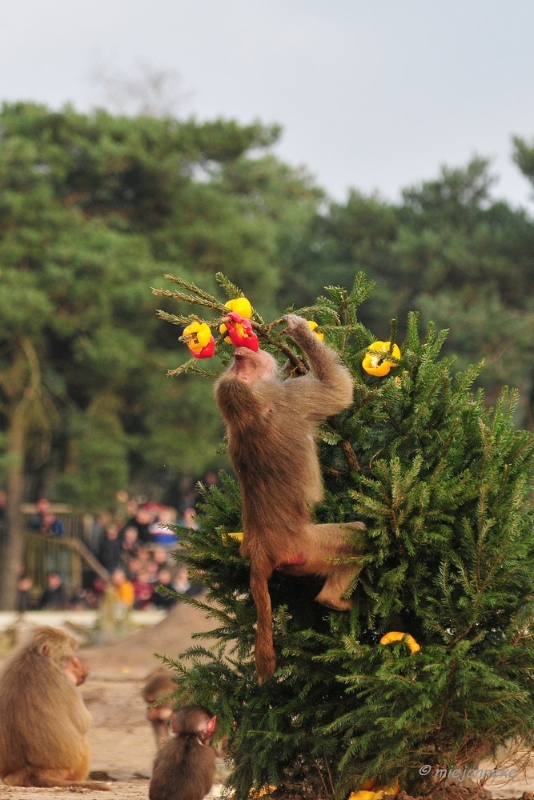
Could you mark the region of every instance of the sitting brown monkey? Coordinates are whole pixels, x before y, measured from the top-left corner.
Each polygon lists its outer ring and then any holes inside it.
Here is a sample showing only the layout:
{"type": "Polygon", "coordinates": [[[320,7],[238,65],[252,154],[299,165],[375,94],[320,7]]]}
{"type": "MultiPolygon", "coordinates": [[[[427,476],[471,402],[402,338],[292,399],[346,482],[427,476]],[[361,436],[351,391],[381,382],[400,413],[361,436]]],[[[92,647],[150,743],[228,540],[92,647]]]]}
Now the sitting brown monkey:
{"type": "Polygon", "coordinates": [[[76,640],[60,630],[44,626],[35,629],[31,641],[9,662],[0,678],[0,777],[7,785],[27,787],[80,787],[92,789],[110,790],[105,783],[86,781],[90,763],[90,752],[87,735],[91,717],[77,688],[87,677],[88,669],[74,654],[76,640]]]}
{"type": "Polygon", "coordinates": [[[173,714],[173,703],[171,698],[163,699],[177,688],[171,679],[172,672],[161,665],[148,675],[142,691],[143,698],[148,705],[147,712],[147,718],[151,723],[155,738],[157,747],[162,747],[169,737],[168,722],[173,714]]]}
{"type": "Polygon", "coordinates": [[[209,743],[216,729],[216,718],[207,708],[197,705],[190,705],[182,708],[172,716],[172,728],[176,735],[174,739],[169,739],[159,752],[154,762],[153,773],[149,788],[149,800],[202,800],[212,787],[216,769],[216,753],[209,743]]]}
{"type": "Polygon", "coordinates": [[[355,541],[355,534],[366,528],[361,522],[314,525],[310,509],[323,498],[323,485],[315,439],[318,423],[326,417],[340,412],[351,404],[353,383],[349,371],[341,364],[335,351],[320,341],[304,319],[292,314],[286,317],[287,331],[307,356],[313,372],[295,378],[281,379],[276,361],[270,354],[260,349],[256,353],[244,347],[236,348],[233,364],[218,378],[215,387],[216,402],[227,427],[229,454],[240,483],[243,503],[243,540],[240,553],[250,560],[250,587],[257,609],[255,660],[260,683],[272,675],[276,664],[272,633],[272,612],[267,580],[275,569],[294,575],[324,575],[327,579],[316,600],[333,609],[346,611],[353,604],[343,596],[359,571],[359,565],[352,563],[334,563],[336,558],[358,554],[362,549],[355,541]]]}

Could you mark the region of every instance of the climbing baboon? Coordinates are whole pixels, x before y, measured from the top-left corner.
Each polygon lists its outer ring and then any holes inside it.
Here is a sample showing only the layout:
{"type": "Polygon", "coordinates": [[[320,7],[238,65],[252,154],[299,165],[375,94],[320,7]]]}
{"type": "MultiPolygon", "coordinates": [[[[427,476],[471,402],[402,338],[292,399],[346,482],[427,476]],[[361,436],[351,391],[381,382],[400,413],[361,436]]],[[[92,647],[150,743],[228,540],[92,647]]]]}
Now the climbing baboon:
{"type": "Polygon", "coordinates": [[[243,538],[241,554],[250,560],[250,587],[257,609],[255,656],[258,677],[260,682],[270,677],[275,669],[276,659],[273,644],[271,602],[267,582],[274,570],[294,575],[316,574],[327,578],[316,600],[334,610],[348,610],[353,602],[343,596],[358,573],[359,565],[354,556],[362,552],[361,533],[366,527],[362,522],[314,524],[310,509],[323,498],[323,486],[318,455],[314,439],[320,421],[347,408],[352,402],[353,385],[350,373],[340,362],[335,350],[320,341],[304,319],[292,314],[286,317],[287,331],[307,356],[313,372],[294,378],[281,379],[276,361],[269,353],[260,349],[256,352],[244,347],[236,348],[232,365],[219,377],[215,387],[215,399],[227,427],[229,454],[240,483],[243,502],[243,538]]]}

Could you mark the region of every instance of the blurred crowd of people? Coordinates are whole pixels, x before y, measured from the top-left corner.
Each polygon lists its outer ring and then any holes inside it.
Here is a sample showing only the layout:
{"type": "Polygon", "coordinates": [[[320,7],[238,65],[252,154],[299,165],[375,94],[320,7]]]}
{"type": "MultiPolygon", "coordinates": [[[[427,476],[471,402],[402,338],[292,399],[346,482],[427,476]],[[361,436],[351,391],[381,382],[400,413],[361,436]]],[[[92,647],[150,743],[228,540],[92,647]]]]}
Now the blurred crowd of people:
{"type": "MultiPolygon", "coordinates": [[[[123,504],[124,512],[121,516],[105,512],[93,518],[84,533],[84,542],[109,577],[105,578],[100,571],[85,569],[83,584],[69,596],[60,567],[47,571],[46,585],[41,595],[36,597],[32,579],[22,567],[18,583],[18,610],[45,609],[55,610],[97,608],[106,591],[111,589],[117,602],[127,609],[143,610],[149,608],[169,610],[179,599],[176,595],[194,596],[203,592],[203,585],[191,583],[186,566],[178,561],[180,538],[176,531],[176,527],[198,528],[194,505],[186,505],[181,513],[168,506],[150,501],[142,502],[127,498],[123,504]]],[[[65,533],[63,523],[51,510],[49,500],[42,498],[38,501],[36,515],[29,520],[29,528],[52,537],[63,537],[65,533]]],[[[195,500],[193,493],[186,499],[195,500]]]]}
{"type": "MultiPolygon", "coordinates": [[[[170,552],[179,545],[179,537],[176,532],[175,527],[198,528],[194,507],[186,507],[178,519],[174,509],[152,502],[139,503],[133,499],[126,502],[126,520],[121,523],[113,520],[109,514],[102,514],[97,517],[87,536],[87,544],[102,565],[111,576],[111,581],[118,599],[128,607],[140,610],[151,607],[168,609],[177,599],[164,593],[155,593],[155,587],[159,585],[166,589],[173,589],[181,594],[193,595],[203,589],[189,583],[186,567],[170,557],[170,552]]],[[[94,589],[97,593],[102,590],[103,579],[96,577],[94,589]]]]}

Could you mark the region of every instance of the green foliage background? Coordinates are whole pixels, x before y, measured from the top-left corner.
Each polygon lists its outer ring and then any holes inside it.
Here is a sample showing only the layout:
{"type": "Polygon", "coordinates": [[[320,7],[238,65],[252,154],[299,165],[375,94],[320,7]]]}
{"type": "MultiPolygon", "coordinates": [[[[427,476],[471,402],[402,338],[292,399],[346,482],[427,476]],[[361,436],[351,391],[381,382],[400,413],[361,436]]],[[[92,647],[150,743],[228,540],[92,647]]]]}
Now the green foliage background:
{"type": "Polygon", "coordinates": [[[220,120],[212,123],[180,122],[170,119],[114,117],[102,111],[86,116],[69,108],[57,113],[32,104],[4,105],[0,118],[0,407],[2,427],[13,432],[18,423],[18,449],[10,457],[24,463],[29,499],[41,492],[92,510],[111,505],[118,489],[132,489],[177,502],[181,477],[191,477],[220,462],[214,453],[220,427],[207,391],[193,376],[179,384],[165,380],[165,372],[185,358],[185,348],[177,344],[177,332],[162,326],[155,315],[157,305],[149,290],[177,263],[184,275],[212,284],[214,271],[223,269],[247,286],[269,308],[291,254],[292,241],[314,213],[320,194],[305,175],[289,169],[264,151],[278,136],[278,128],[259,125],[242,126],[220,120]],[[31,409],[25,400],[33,383],[31,409]]]}
{"type": "MultiPolygon", "coordinates": [[[[183,482],[224,463],[215,451],[221,430],[207,386],[192,375],[177,383],[162,377],[187,359],[175,329],[159,324],[154,311],[171,307],[150,295],[150,286],[166,288],[161,275],[172,271],[212,292],[217,270],[242,287],[260,313],[271,318],[280,308],[310,306],[325,285],[350,285],[362,268],[377,288],[361,310],[361,318],[379,340],[387,337],[390,317],[398,317],[402,335],[409,310],[419,309],[424,326],[430,319],[451,330],[444,351],[457,355],[454,371],[486,358],[486,368],[478,380],[493,402],[504,383],[519,389],[516,424],[532,428],[534,223],[527,213],[491,199],[492,176],[487,162],[476,158],[463,169],[444,168],[438,178],[407,189],[397,205],[352,189],[346,203],[332,203],[305,172],[288,167],[270,152],[281,129],[256,123],[246,126],[225,119],[205,123],[167,118],[113,116],[102,110],[82,115],[69,106],[57,112],[32,103],[4,104],[0,113],[0,481],[9,482],[9,465],[23,469],[25,500],[43,494],[89,509],[112,505],[119,488],[177,502],[183,482]]],[[[533,144],[516,138],[513,157],[526,178],[533,181],[533,144]]]]}

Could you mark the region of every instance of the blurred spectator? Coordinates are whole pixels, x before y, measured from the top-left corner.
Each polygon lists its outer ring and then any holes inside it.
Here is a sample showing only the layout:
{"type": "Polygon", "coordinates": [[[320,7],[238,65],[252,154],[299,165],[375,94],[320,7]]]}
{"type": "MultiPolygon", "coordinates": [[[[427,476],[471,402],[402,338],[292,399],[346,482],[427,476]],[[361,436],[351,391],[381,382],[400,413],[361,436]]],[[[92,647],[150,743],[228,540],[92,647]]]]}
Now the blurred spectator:
{"type": "Polygon", "coordinates": [[[37,503],[37,514],[29,521],[29,527],[44,534],[57,537],[63,537],[65,532],[63,524],[50,509],[50,503],[48,499],[44,498],[40,498],[37,503]]]}
{"type": "Polygon", "coordinates": [[[158,513],[157,519],[150,525],[149,530],[152,542],[156,544],[167,546],[171,546],[177,543],[178,539],[176,533],[167,525],[173,525],[177,524],[175,517],[176,517],[174,510],[168,507],[160,506],[158,513]]]}
{"type": "Polygon", "coordinates": [[[152,556],[152,560],[157,564],[158,570],[163,567],[168,565],[169,553],[167,549],[163,546],[159,546],[154,549],[152,556]]]}
{"type": "Polygon", "coordinates": [[[119,538],[119,526],[115,523],[111,523],[106,529],[104,538],[101,543],[98,554],[98,559],[108,572],[111,573],[120,566],[121,560],[121,544],[119,538]]]}
{"type": "Polygon", "coordinates": [[[126,574],[129,580],[134,581],[137,577],[142,568],[141,560],[135,556],[129,558],[127,562],[126,569],[126,574]]]}
{"type": "Polygon", "coordinates": [[[126,502],[126,518],[127,520],[126,525],[135,518],[136,515],[139,508],[139,503],[136,501],[131,499],[126,502]]]}
{"type": "Polygon", "coordinates": [[[121,544],[121,560],[127,562],[129,558],[137,555],[139,549],[138,534],[137,528],[133,526],[129,526],[123,530],[121,544]]]}
{"type": "Polygon", "coordinates": [[[146,500],[142,505],[142,508],[146,511],[150,512],[154,520],[156,518],[159,512],[164,506],[159,503],[150,500],[146,500]]]}
{"type": "Polygon", "coordinates": [[[154,593],[155,584],[149,581],[149,574],[147,570],[141,570],[136,578],[133,582],[134,592],[134,608],[138,610],[144,610],[151,604],[154,593]]]}
{"type": "Polygon", "coordinates": [[[33,579],[22,571],[22,572],[17,583],[17,587],[16,610],[20,612],[31,610],[33,606],[31,592],[33,585],[33,579]]]}
{"type": "Polygon", "coordinates": [[[75,610],[96,609],[98,604],[97,595],[91,589],[79,588],[73,595],[70,602],[70,607],[75,610]]]}
{"type": "Polygon", "coordinates": [[[132,608],[134,604],[135,596],[133,583],[127,579],[123,569],[115,569],[111,576],[111,582],[115,604],[122,610],[126,611],[132,608]]]}
{"type": "Polygon", "coordinates": [[[41,528],[42,523],[45,513],[49,512],[50,508],[50,501],[46,498],[43,497],[38,500],[36,504],[37,514],[30,520],[29,524],[31,528],[37,530],[41,528]]]}
{"type": "Polygon", "coordinates": [[[104,538],[107,526],[111,523],[111,514],[108,512],[103,512],[94,517],[84,536],[85,542],[93,554],[98,557],[100,546],[104,538]]]}
{"type": "Polygon", "coordinates": [[[64,610],[69,608],[69,599],[60,574],[54,570],[47,573],[47,582],[46,587],[37,605],[37,610],[64,610]]]}
{"type": "Polygon", "coordinates": [[[148,578],[148,582],[153,585],[157,584],[158,580],[158,576],[159,566],[153,559],[150,559],[144,568],[147,573],[148,578]]]}
{"type": "Polygon", "coordinates": [[[101,577],[97,576],[94,581],[92,589],[94,593],[98,605],[105,594],[106,588],[108,586],[108,582],[101,577]]]}
{"type": "Polygon", "coordinates": [[[151,559],[150,551],[146,546],[142,545],[138,548],[137,556],[142,566],[146,566],[151,559]]]}
{"type": "Polygon", "coordinates": [[[65,533],[63,522],[52,512],[46,512],[43,518],[42,525],[40,531],[45,534],[57,537],[63,537],[65,533]]]}
{"type": "Polygon", "coordinates": [[[183,502],[180,507],[181,509],[185,509],[189,507],[196,507],[198,503],[203,499],[199,490],[199,485],[203,485],[208,491],[218,483],[218,478],[217,473],[212,470],[208,470],[200,479],[195,479],[188,489],[185,490],[183,496],[183,502]]]}
{"type": "Polygon", "coordinates": [[[182,509],[189,507],[194,507],[200,499],[200,495],[195,481],[191,487],[184,492],[183,501],[180,507],[182,509]]]}
{"type": "Polygon", "coordinates": [[[207,471],[204,476],[202,482],[208,490],[211,488],[216,486],[218,482],[218,477],[215,471],[207,471]]]}
{"type": "Polygon", "coordinates": [[[189,580],[187,568],[186,566],[182,564],[178,568],[176,575],[172,582],[172,588],[180,594],[191,597],[195,596],[203,592],[204,587],[199,584],[192,584],[189,580]]]}
{"type": "MultiPolygon", "coordinates": [[[[153,604],[156,608],[168,611],[177,601],[176,597],[165,594],[161,594],[156,590],[152,599],[153,604]]],[[[158,572],[158,583],[156,589],[160,586],[168,590],[173,591],[172,577],[170,569],[165,567],[158,572]]]]}
{"type": "Polygon", "coordinates": [[[200,529],[196,519],[196,512],[194,508],[190,506],[185,509],[183,513],[182,518],[178,523],[179,526],[190,528],[197,530],[200,529]]]}
{"type": "Polygon", "coordinates": [[[139,507],[133,516],[129,518],[121,530],[121,540],[127,527],[135,527],[138,533],[138,539],[139,543],[149,543],[151,538],[149,530],[150,526],[154,522],[155,514],[144,507],[139,507]]]}
{"type": "Polygon", "coordinates": [[[181,565],[178,570],[174,579],[172,582],[172,585],[175,591],[181,594],[187,595],[191,587],[191,584],[188,578],[188,574],[187,569],[185,565],[181,565]]]}

